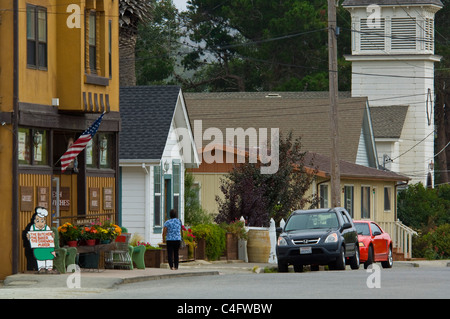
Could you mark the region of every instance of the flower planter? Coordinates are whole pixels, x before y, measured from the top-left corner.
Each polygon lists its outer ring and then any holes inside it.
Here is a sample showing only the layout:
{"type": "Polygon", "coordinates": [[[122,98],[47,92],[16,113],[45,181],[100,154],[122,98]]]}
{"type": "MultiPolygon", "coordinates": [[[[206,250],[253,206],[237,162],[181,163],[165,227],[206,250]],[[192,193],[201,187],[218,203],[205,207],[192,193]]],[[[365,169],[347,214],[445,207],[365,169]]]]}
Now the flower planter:
{"type": "Polygon", "coordinates": [[[95,246],[96,242],[96,240],[94,239],[90,239],[86,240],[86,245],[89,246],[95,246]]]}
{"type": "Polygon", "coordinates": [[[248,233],[248,241],[247,245],[248,259],[249,262],[263,263],[267,263],[269,259],[270,255],[270,249],[271,251],[269,232],[268,230],[260,229],[250,229],[248,233]]]}
{"type": "Polygon", "coordinates": [[[195,255],[196,259],[206,260],[206,240],[204,239],[197,239],[197,244],[196,253],[195,255]]]}
{"type": "Polygon", "coordinates": [[[74,241],[67,241],[67,245],[70,247],[77,247],[78,243],[76,240],[74,241]]]}
{"type": "Polygon", "coordinates": [[[236,236],[234,234],[230,233],[226,233],[226,251],[225,256],[227,260],[237,260],[238,258],[238,240],[236,236]]]}
{"type": "MultiPolygon", "coordinates": [[[[180,246],[179,253],[179,261],[182,262],[192,260],[194,259],[189,259],[189,254],[188,247],[186,244],[186,247],[182,248],[180,246]]],[[[166,263],[168,262],[167,246],[165,243],[161,243],[160,242],[159,247],[163,248],[163,262],[166,263]]],[[[195,256],[195,253],[194,254],[195,256]]]]}
{"type": "Polygon", "coordinates": [[[163,262],[164,254],[164,249],[147,249],[144,255],[144,259],[145,267],[148,268],[160,268],[160,264],[163,262]]]}

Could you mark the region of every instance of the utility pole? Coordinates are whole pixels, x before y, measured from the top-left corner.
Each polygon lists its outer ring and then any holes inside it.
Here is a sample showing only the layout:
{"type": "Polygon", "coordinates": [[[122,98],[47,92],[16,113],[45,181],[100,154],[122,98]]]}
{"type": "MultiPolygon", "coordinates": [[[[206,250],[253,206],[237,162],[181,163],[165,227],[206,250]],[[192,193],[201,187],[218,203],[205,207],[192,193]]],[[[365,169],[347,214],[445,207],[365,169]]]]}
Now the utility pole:
{"type": "Polygon", "coordinates": [[[330,124],[331,152],[330,156],[331,162],[331,203],[332,207],[341,207],[340,182],[339,152],[338,113],[338,78],[337,55],[337,24],[336,9],[338,0],[328,0],[328,40],[329,62],[329,89],[330,111],[330,124]]]}

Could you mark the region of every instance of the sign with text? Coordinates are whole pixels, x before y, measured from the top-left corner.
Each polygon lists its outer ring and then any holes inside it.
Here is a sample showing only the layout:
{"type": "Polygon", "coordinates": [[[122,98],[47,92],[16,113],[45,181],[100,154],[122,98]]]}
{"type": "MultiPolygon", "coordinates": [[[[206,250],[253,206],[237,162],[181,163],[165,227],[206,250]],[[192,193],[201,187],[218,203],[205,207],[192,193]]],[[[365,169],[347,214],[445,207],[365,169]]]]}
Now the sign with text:
{"type": "Polygon", "coordinates": [[[30,231],[28,232],[29,236],[29,239],[31,247],[32,248],[46,248],[55,247],[54,243],[53,232],[51,231],[30,231]]]}
{"type": "MultiPolygon", "coordinates": [[[[63,211],[70,211],[71,201],[71,191],[70,187],[62,187],[60,188],[59,197],[59,202],[60,210],[63,211]]],[[[57,203],[57,199],[58,195],[56,191],[56,188],[52,188],[52,203],[53,207],[56,207],[57,203]]]]}

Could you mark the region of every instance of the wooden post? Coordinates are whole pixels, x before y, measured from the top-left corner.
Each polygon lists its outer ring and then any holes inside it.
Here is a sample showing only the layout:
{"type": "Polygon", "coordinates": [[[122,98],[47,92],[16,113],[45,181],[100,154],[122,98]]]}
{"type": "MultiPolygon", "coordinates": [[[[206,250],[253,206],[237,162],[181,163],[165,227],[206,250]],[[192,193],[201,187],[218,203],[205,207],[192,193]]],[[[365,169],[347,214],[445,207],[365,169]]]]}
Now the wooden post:
{"type": "Polygon", "coordinates": [[[330,127],[331,149],[330,159],[331,159],[331,207],[337,207],[341,206],[340,183],[339,150],[338,149],[339,145],[338,122],[338,79],[337,56],[337,41],[336,0],[328,0],[328,39],[329,61],[329,88],[330,110],[330,127]]]}

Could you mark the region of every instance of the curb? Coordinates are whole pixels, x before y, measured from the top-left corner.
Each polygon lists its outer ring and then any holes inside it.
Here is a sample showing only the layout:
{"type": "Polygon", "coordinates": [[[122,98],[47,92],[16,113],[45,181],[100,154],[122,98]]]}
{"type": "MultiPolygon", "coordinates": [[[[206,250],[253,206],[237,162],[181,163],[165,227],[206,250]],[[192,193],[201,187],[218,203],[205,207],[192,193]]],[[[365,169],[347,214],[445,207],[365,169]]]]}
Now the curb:
{"type": "Polygon", "coordinates": [[[121,284],[126,284],[147,281],[156,280],[167,279],[185,277],[207,276],[217,275],[221,274],[217,271],[202,271],[200,272],[190,272],[175,274],[165,274],[150,276],[133,277],[127,278],[123,278],[120,283],[116,283],[116,285],[121,284]]]}

